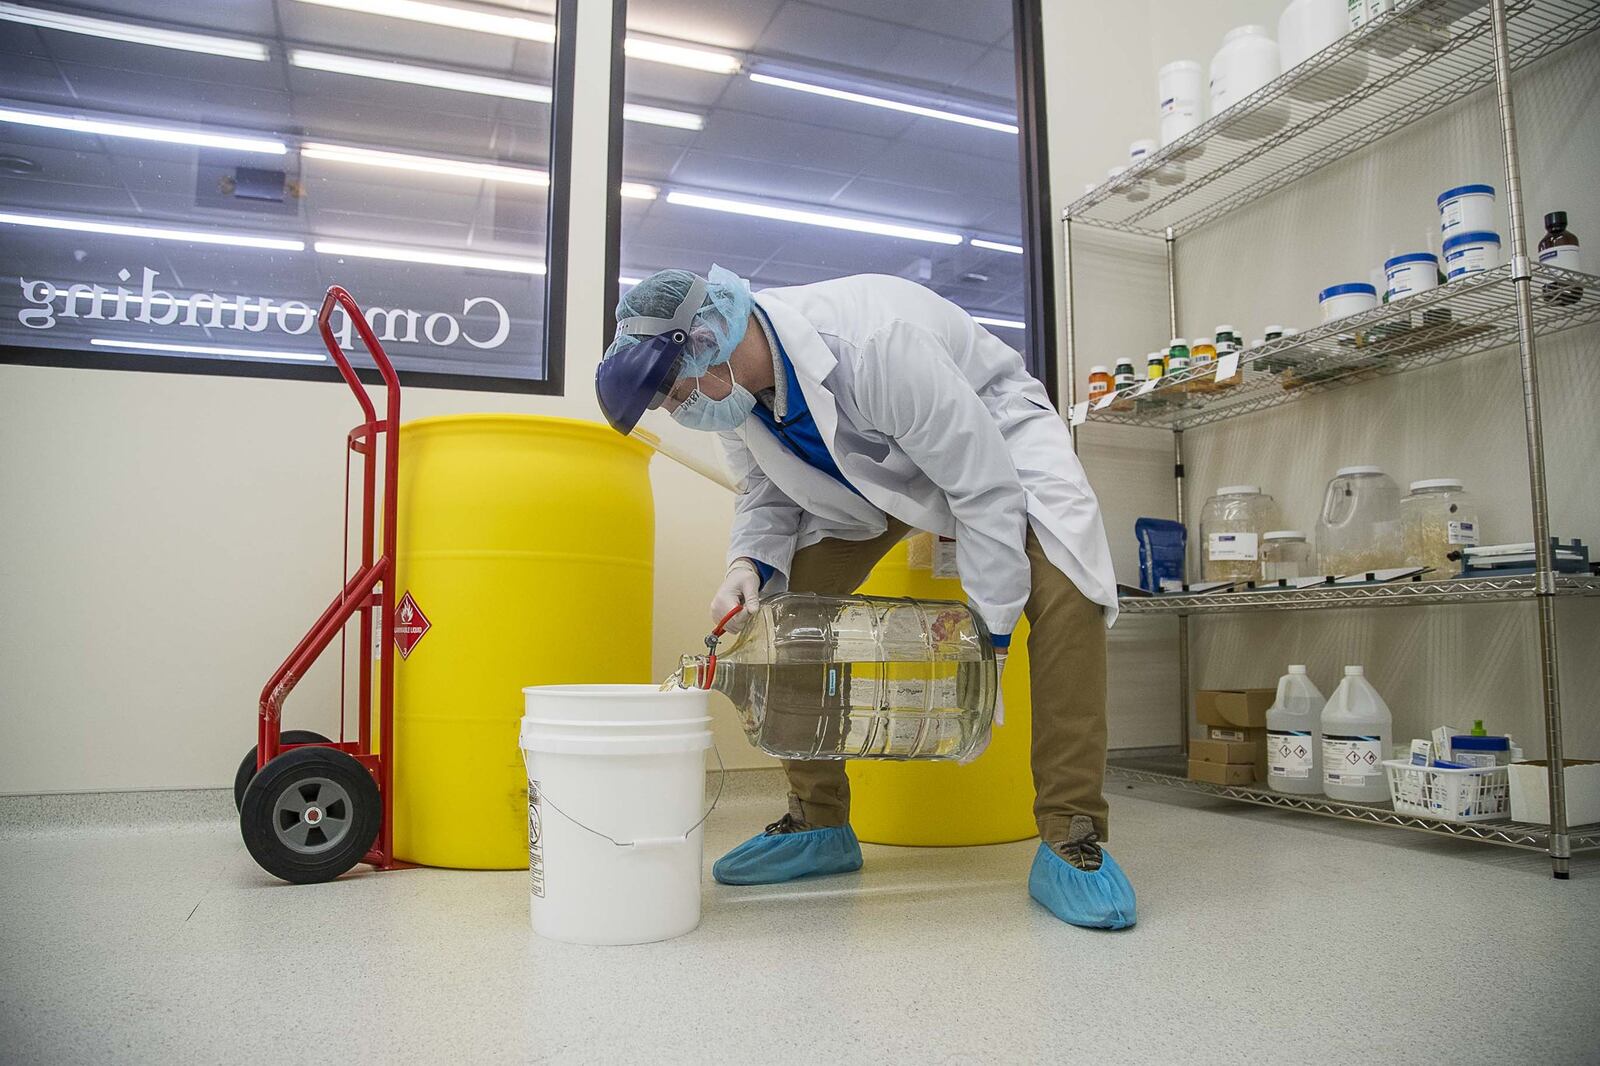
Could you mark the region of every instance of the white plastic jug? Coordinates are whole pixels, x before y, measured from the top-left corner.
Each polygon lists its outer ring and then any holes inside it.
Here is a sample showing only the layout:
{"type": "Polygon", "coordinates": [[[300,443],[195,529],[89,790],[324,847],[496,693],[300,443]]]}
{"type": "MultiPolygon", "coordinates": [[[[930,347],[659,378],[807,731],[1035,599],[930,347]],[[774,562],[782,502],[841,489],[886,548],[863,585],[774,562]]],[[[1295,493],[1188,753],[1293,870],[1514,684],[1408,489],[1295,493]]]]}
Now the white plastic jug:
{"type": "Polygon", "coordinates": [[[632,944],[664,940],[690,932],[700,921],[705,779],[704,752],[712,746],[706,691],[663,691],[652,685],[564,685],[526,688],[520,742],[529,775],[530,912],[534,932],[555,940],[586,944],[632,944]]]}
{"type": "Polygon", "coordinates": [[[1290,665],[1278,684],[1275,702],[1266,715],[1268,754],[1268,786],[1274,790],[1290,794],[1317,795],[1322,789],[1321,722],[1326,699],[1308,676],[1305,665],[1290,665]]]}
{"type": "Polygon", "coordinates": [[[1345,667],[1345,675],[1324,709],[1321,718],[1324,793],[1331,799],[1361,803],[1387,803],[1390,797],[1384,764],[1392,749],[1392,715],[1384,700],[1366,679],[1363,666],[1353,665],[1345,667]]]}

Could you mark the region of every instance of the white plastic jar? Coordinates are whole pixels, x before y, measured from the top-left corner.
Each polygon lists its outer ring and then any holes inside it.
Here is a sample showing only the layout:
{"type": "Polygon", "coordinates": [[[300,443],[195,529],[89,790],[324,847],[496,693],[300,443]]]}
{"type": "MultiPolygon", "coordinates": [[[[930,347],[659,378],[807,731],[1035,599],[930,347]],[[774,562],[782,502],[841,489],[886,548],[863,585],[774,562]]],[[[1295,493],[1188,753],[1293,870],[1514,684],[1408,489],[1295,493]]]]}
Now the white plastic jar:
{"type": "MultiPolygon", "coordinates": [[[[1334,43],[1351,29],[1346,0],[1291,0],[1279,18],[1277,37],[1283,70],[1287,72],[1334,43]]],[[[1366,58],[1357,52],[1313,75],[1303,74],[1288,92],[1298,99],[1313,102],[1331,100],[1354,91],[1364,85],[1368,69],[1366,58]]]]}
{"type": "Polygon", "coordinates": [[[1416,293],[1433,289],[1438,286],[1439,270],[1438,258],[1430,252],[1415,252],[1400,255],[1387,259],[1384,264],[1384,273],[1386,280],[1386,290],[1385,303],[1416,293]]]}
{"type": "Polygon", "coordinates": [[[1350,315],[1376,308],[1378,303],[1376,287],[1368,282],[1353,282],[1328,287],[1319,292],[1318,299],[1324,324],[1350,315]]]}
{"type": "Polygon", "coordinates": [[[1202,508],[1199,540],[1203,579],[1208,580],[1261,580],[1261,545],[1265,534],[1280,524],[1277,503],[1256,485],[1231,485],[1219,488],[1202,508]]]}
{"type": "Polygon", "coordinates": [[[1498,233],[1485,231],[1479,232],[1460,232],[1446,239],[1443,244],[1445,274],[1448,280],[1453,281],[1476,273],[1494,269],[1501,265],[1501,242],[1498,233]]]}
{"type": "Polygon", "coordinates": [[[1170,144],[1198,127],[1202,122],[1202,97],[1203,79],[1201,65],[1194,60],[1178,60],[1165,65],[1158,71],[1158,95],[1160,123],[1160,141],[1163,146],[1170,144]]]}
{"type": "Polygon", "coordinates": [[[1459,233],[1495,231],[1495,188],[1489,184],[1473,183],[1446,190],[1437,197],[1441,237],[1448,239],[1459,233]]]}
{"type": "Polygon", "coordinates": [[[1268,582],[1311,576],[1313,568],[1312,554],[1306,533],[1299,530],[1272,530],[1263,535],[1261,554],[1263,579],[1268,582]]]}
{"type": "Polygon", "coordinates": [[[1409,486],[1410,493],[1401,501],[1400,510],[1407,565],[1432,567],[1435,571],[1434,578],[1441,579],[1459,574],[1461,562],[1449,558],[1449,554],[1481,543],[1476,504],[1459,478],[1447,477],[1412,481],[1409,486]]]}
{"type": "MultiPolygon", "coordinates": [[[[1246,25],[1230,30],[1224,37],[1222,46],[1213,58],[1210,77],[1210,115],[1217,116],[1238,104],[1279,75],[1281,68],[1278,47],[1264,26],[1246,25]]],[[[1287,104],[1274,103],[1261,106],[1246,118],[1242,116],[1224,125],[1220,131],[1222,136],[1237,140],[1258,140],[1274,135],[1286,125],[1290,116],[1287,104]]]]}

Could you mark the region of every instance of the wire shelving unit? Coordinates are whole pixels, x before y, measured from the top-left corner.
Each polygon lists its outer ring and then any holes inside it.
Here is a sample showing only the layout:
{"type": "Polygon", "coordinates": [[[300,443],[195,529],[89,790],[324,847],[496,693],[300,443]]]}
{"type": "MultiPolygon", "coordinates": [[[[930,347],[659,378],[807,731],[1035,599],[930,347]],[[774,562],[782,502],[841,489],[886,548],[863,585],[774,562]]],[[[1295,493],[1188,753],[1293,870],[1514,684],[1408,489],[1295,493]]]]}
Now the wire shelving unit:
{"type": "MultiPolygon", "coordinates": [[[[1536,337],[1600,321],[1600,278],[1536,266],[1528,257],[1511,81],[1512,72],[1600,29],[1600,4],[1593,0],[1400,0],[1395,7],[1264,86],[1232,108],[1076,200],[1063,211],[1067,405],[1074,422],[1107,422],[1172,430],[1177,518],[1183,522],[1183,437],[1188,429],[1280,406],[1316,394],[1510,345],[1518,360],[1531,498],[1535,564],[1533,574],[1120,598],[1122,611],[1176,616],[1181,737],[1187,751],[1190,701],[1189,625],[1192,614],[1528,601],[1537,613],[1541,705],[1548,760],[1560,767],[1563,755],[1555,602],[1563,598],[1600,595],[1600,577],[1556,572],[1551,545],[1536,337]],[[1090,411],[1078,402],[1072,256],[1073,228],[1084,226],[1165,241],[1170,335],[1177,335],[1179,295],[1175,258],[1177,240],[1481,90],[1493,90],[1501,139],[1509,224],[1506,265],[1247,351],[1229,384],[1193,373],[1108,399],[1090,411]]],[[[1550,773],[1550,826],[1506,822],[1458,823],[1399,815],[1387,808],[1275,793],[1263,787],[1223,786],[1189,780],[1180,761],[1112,759],[1111,771],[1125,778],[1279,808],[1548,852],[1556,878],[1567,878],[1572,852],[1600,848],[1600,826],[1568,827],[1563,775],[1550,773]]]]}

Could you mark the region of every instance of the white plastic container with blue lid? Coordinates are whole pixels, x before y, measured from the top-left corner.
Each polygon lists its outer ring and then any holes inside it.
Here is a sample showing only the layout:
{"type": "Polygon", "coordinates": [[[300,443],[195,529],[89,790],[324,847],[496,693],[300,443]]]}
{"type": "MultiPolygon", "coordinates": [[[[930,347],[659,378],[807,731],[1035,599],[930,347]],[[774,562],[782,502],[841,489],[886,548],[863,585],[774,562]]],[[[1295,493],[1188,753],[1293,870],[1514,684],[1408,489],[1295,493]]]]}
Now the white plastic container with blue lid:
{"type": "Polygon", "coordinates": [[[1446,190],[1437,197],[1441,237],[1449,238],[1460,233],[1494,231],[1496,225],[1495,212],[1495,188],[1489,184],[1473,183],[1446,190]]]}
{"type": "Polygon", "coordinates": [[[1384,273],[1386,280],[1386,301],[1390,301],[1419,292],[1435,289],[1439,282],[1439,260],[1432,252],[1414,252],[1391,257],[1384,262],[1384,273]]]}
{"type": "Polygon", "coordinates": [[[1502,265],[1500,234],[1490,231],[1461,232],[1443,242],[1444,266],[1447,279],[1453,281],[1476,273],[1494,269],[1502,265]]]}
{"type": "Polygon", "coordinates": [[[1376,287],[1370,283],[1353,282],[1331,286],[1320,291],[1318,297],[1324,323],[1353,314],[1376,308],[1378,303],[1376,287]]]}

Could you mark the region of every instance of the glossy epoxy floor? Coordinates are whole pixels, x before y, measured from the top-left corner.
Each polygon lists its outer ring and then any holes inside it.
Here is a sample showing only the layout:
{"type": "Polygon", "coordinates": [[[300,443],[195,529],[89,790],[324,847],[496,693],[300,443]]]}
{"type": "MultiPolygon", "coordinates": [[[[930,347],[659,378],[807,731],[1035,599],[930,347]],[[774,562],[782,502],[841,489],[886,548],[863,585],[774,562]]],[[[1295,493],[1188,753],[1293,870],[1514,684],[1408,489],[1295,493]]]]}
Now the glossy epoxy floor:
{"type": "MultiPolygon", "coordinates": [[[[292,888],[267,879],[247,857],[233,825],[219,820],[62,830],[13,826],[0,834],[0,1055],[3,1063],[376,1062],[924,1063],[929,1062],[1331,1062],[1600,1061],[1600,862],[1578,862],[1572,882],[1552,882],[1543,857],[1175,796],[1158,788],[1114,786],[1114,850],[1139,890],[1140,925],[1118,934],[1063,927],[1025,896],[1033,842],[955,851],[868,847],[864,873],[765,889],[706,886],[703,926],[678,941],[632,948],[587,949],[537,940],[527,932],[526,874],[421,870],[355,875],[329,885],[292,888]]],[[[743,774],[708,824],[706,861],[781,812],[774,777],[743,774]]]]}

